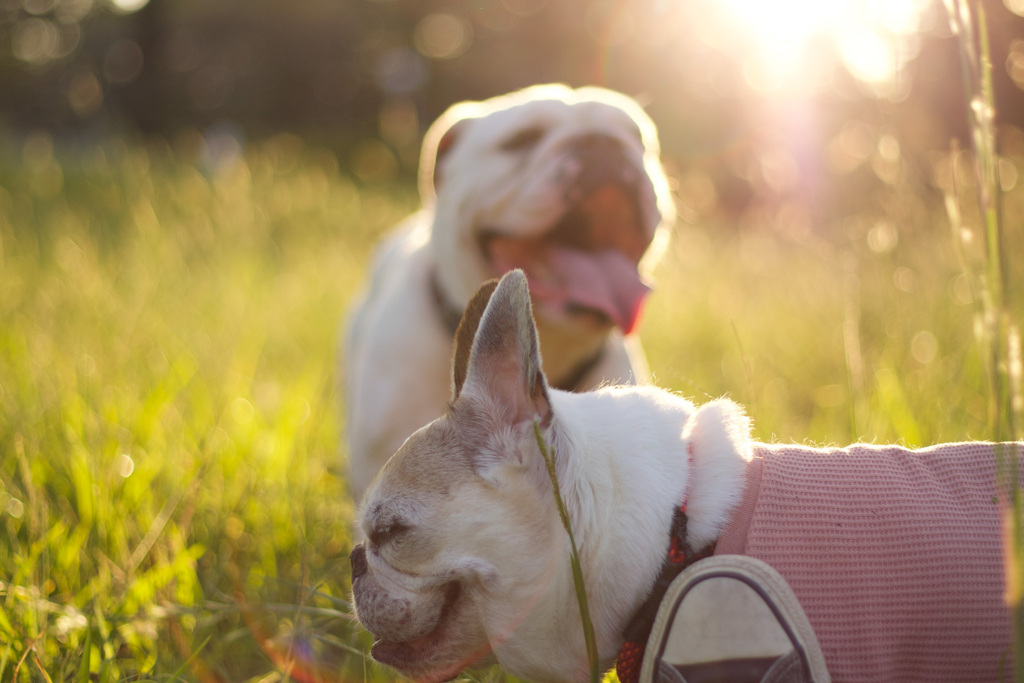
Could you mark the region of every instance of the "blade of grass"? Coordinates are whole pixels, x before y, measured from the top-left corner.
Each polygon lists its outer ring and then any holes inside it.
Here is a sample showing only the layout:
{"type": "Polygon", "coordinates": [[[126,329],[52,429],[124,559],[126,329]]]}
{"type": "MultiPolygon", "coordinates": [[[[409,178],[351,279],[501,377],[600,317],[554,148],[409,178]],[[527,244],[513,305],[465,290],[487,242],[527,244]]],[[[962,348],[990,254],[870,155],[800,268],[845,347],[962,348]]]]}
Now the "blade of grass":
{"type": "Polygon", "coordinates": [[[53,681],[40,660],[37,653],[33,652],[33,661],[44,680],[48,683],[53,683],[53,681]]]}
{"type": "Polygon", "coordinates": [[[169,682],[172,683],[177,680],[199,655],[204,649],[212,638],[211,634],[200,644],[177,670],[170,675],[169,682]]]}
{"type": "Polygon", "coordinates": [[[540,430],[539,424],[535,419],[533,424],[537,444],[544,457],[552,484],[556,505],[569,538],[571,547],[570,562],[579,606],[590,667],[590,683],[596,683],[600,680],[599,659],[593,625],[590,615],[580,560],[571,524],[561,493],[555,467],[553,449],[549,450],[540,430]]]}
{"type": "Polygon", "coordinates": [[[4,651],[3,655],[0,659],[0,679],[3,679],[3,675],[6,670],[8,661],[9,663],[11,656],[13,652],[13,644],[8,644],[4,651]]]}
{"type": "Polygon", "coordinates": [[[92,620],[87,618],[85,633],[85,641],[83,645],[83,653],[78,672],[77,679],[78,683],[89,683],[90,677],[90,666],[92,642],[92,620]]]}
{"type": "Polygon", "coordinates": [[[44,634],[41,631],[37,636],[33,638],[27,643],[24,651],[13,671],[12,678],[13,681],[17,681],[21,667],[30,654],[34,651],[35,643],[44,634]]]}

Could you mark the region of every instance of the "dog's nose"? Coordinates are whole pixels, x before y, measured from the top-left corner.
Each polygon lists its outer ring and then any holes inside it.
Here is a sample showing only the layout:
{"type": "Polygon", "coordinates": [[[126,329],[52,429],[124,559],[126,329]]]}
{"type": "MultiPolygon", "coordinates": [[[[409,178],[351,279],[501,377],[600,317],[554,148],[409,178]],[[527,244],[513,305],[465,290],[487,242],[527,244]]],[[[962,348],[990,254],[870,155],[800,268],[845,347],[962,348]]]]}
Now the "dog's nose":
{"type": "Polygon", "coordinates": [[[582,168],[575,180],[575,188],[585,194],[602,185],[611,184],[630,186],[636,182],[637,174],[633,164],[628,162],[625,148],[619,140],[605,133],[587,133],[576,138],[571,145],[572,151],[582,168]]]}
{"type": "Polygon", "coordinates": [[[354,547],[350,555],[351,575],[351,579],[354,580],[366,573],[368,567],[365,550],[361,543],[354,547]]]}
{"type": "Polygon", "coordinates": [[[621,155],[623,147],[620,141],[612,136],[604,133],[587,133],[577,137],[573,141],[573,148],[579,153],[587,155],[600,156],[604,156],[621,155]]]}

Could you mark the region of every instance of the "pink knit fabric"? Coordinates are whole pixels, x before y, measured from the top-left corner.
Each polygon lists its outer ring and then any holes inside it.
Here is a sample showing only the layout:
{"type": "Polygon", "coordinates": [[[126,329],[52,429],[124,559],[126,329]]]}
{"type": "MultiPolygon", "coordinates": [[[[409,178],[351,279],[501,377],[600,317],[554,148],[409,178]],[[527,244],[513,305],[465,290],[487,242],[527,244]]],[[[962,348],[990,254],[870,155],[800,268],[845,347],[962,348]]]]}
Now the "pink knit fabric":
{"type": "Polygon", "coordinates": [[[997,465],[992,444],[967,443],[945,445],[915,451],[897,447],[858,446],[820,450],[803,447],[758,444],[748,469],[744,496],[719,540],[715,554],[742,554],[759,558],[774,567],[791,585],[817,634],[833,681],[985,681],[1010,671],[1010,620],[1003,599],[1004,584],[999,513],[995,502],[997,465]]]}

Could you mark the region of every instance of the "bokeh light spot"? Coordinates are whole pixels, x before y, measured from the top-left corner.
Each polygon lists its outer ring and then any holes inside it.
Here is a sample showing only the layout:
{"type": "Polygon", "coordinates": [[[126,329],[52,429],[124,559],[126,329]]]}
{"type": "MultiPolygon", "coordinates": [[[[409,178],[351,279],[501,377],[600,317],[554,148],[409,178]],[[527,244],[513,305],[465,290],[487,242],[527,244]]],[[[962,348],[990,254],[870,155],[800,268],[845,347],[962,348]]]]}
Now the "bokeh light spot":
{"type": "Polygon", "coordinates": [[[911,293],[917,289],[918,277],[914,270],[904,266],[900,266],[894,271],[893,278],[893,282],[897,289],[907,293],[911,293]]]}
{"type": "Polygon", "coordinates": [[[380,57],[375,66],[375,75],[378,86],[386,92],[394,94],[406,94],[416,91],[423,83],[427,76],[427,67],[420,55],[416,52],[407,48],[394,48],[386,52],[380,57]]]}
{"type": "Polygon", "coordinates": [[[961,273],[952,281],[952,294],[955,302],[961,305],[970,305],[975,302],[975,298],[971,281],[969,276],[965,273],[961,273]]]}
{"type": "Polygon", "coordinates": [[[931,363],[936,359],[938,352],[938,341],[934,334],[930,331],[924,330],[915,334],[911,342],[911,353],[915,360],[924,365],[931,363]]]}
{"type": "Polygon", "coordinates": [[[235,421],[240,424],[247,424],[252,421],[254,414],[254,409],[252,403],[242,397],[238,397],[233,400],[231,404],[231,414],[235,421]]]}
{"type": "Polygon", "coordinates": [[[23,0],[22,5],[26,12],[33,15],[41,15],[45,14],[53,9],[56,0],[23,0]]]}
{"type": "Polygon", "coordinates": [[[840,143],[844,152],[853,157],[862,161],[867,159],[872,152],[874,133],[868,124],[855,120],[844,123],[840,133],[840,143]]]}
{"type": "Polygon", "coordinates": [[[855,120],[851,120],[844,123],[838,135],[829,142],[826,148],[826,161],[833,172],[840,175],[845,175],[855,170],[870,157],[875,147],[874,132],[868,124],[855,120]]]}
{"type": "Polygon", "coordinates": [[[24,510],[24,504],[19,499],[11,497],[6,507],[8,514],[14,518],[19,519],[23,516],[24,510]]]}
{"type": "Polygon", "coordinates": [[[232,514],[226,521],[224,527],[225,533],[228,538],[232,540],[238,540],[243,534],[245,530],[245,524],[240,518],[232,514]]]}
{"type": "Polygon", "coordinates": [[[173,73],[184,73],[195,69],[202,63],[204,54],[197,37],[192,31],[180,30],[171,34],[164,45],[162,57],[163,66],[173,73]]]}
{"type": "Polygon", "coordinates": [[[397,171],[398,165],[394,155],[386,145],[376,140],[368,139],[359,143],[354,151],[352,163],[354,173],[360,180],[370,183],[386,182],[394,178],[397,171]]]}
{"type": "Polygon", "coordinates": [[[415,143],[418,139],[419,133],[419,118],[417,108],[411,100],[404,98],[387,101],[382,105],[378,117],[381,137],[388,142],[398,147],[415,143]]]}
{"type": "Polygon", "coordinates": [[[854,30],[842,36],[838,42],[840,52],[844,61],[855,77],[867,83],[878,84],[887,82],[894,76],[896,68],[895,57],[892,47],[882,36],[872,30],[854,30]]]}
{"type": "Polygon", "coordinates": [[[55,16],[60,23],[67,24],[75,24],[81,21],[92,11],[94,3],[93,0],[62,0],[55,8],[55,16]]]}
{"type": "Polygon", "coordinates": [[[124,39],[113,43],[107,51],[104,61],[104,75],[109,82],[117,84],[125,84],[134,81],[141,73],[143,66],[143,53],[138,43],[129,39],[124,39]]]}
{"type": "Polygon", "coordinates": [[[877,224],[868,232],[867,239],[869,248],[876,253],[886,253],[892,251],[896,246],[898,242],[898,234],[896,228],[889,221],[882,221],[877,224]]]}
{"type": "Polygon", "coordinates": [[[716,189],[714,183],[706,173],[698,170],[691,170],[683,176],[679,183],[677,191],[681,202],[699,215],[706,215],[713,210],[718,200],[716,189]]]}
{"type": "Polygon", "coordinates": [[[129,453],[121,453],[118,457],[118,472],[122,478],[127,478],[134,472],[135,464],[129,453]]]}
{"type": "Polygon", "coordinates": [[[204,141],[200,156],[200,160],[204,167],[212,171],[223,171],[231,167],[241,159],[244,146],[244,138],[243,133],[237,125],[225,122],[212,125],[205,133],[203,137],[204,141]]]}
{"type": "Polygon", "coordinates": [[[131,13],[139,10],[148,4],[149,0],[110,0],[112,7],[117,11],[123,13],[131,13]]]}
{"type": "Polygon", "coordinates": [[[39,18],[32,18],[17,24],[12,40],[12,49],[16,58],[31,64],[42,64],[56,57],[60,50],[60,35],[55,25],[50,21],[39,18]]]}
{"type": "Polygon", "coordinates": [[[1000,157],[998,164],[998,170],[1001,189],[1005,192],[1009,192],[1016,186],[1019,175],[1018,170],[1014,162],[1008,158],[1004,157],[1000,157]]]}
{"type": "Polygon", "coordinates": [[[785,148],[780,147],[765,152],[760,158],[761,170],[766,185],[775,193],[783,193],[794,188],[799,182],[799,170],[796,160],[789,154],[785,148]]]}
{"type": "Polygon", "coordinates": [[[76,115],[83,117],[93,113],[99,108],[103,101],[103,94],[101,85],[95,76],[91,71],[84,71],[76,74],[70,79],[67,89],[67,97],[69,105],[76,115]]]}
{"type": "Polygon", "coordinates": [[[900,158],[900,146],[898,141],[892,134],[885,134],[879,139],[878,146],[878,151],[882,158],[889,162],[897,162],[900,158]]]}
{"type": "MultiPolygon", "coordinates": [[[[79,371],[84,377],[89,377],[94,375],[97,369],[97,364],[94,358],[88,354],[83,354],[79,357],[78,364],[79,371]]],[[[76,246],[80,255],[82,249],[76,246]]],[[[81,255],[77,258],[81,259],[81,255]]]]}
{"type": "Polygon", "coordinates": [[[24,141],[22,148],[22,160],[28,170],[34,173],[39,173],[49,165],[53,160],[54,149],[52,136],[46,130],[38,129],[29,134],[24,141]]]}
{"type": "Polygon", "coordinates": [[[1017,40],[1011,41],[1006,61],[1006,71],[1017,87],[1024,89],[1024,40],[1017,40]]]}
{"type": "Polygon", "coordinates": [[[451,59],[464,53],[471,41],[471,27],[466,21],[455,15],[447,13],[434,13],[426,16],[418,23],[414,32],[414,42],[418,51],[425,56],[434,59],[451,59]]]}

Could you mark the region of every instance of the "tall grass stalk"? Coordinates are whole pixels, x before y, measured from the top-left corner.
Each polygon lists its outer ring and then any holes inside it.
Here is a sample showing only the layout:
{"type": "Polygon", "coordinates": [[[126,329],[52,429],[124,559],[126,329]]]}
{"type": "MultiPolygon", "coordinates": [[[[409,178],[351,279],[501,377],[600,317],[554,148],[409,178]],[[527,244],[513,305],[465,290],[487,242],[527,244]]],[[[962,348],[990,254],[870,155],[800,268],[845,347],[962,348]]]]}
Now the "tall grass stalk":
{"type": "MultiPolygon", "coordinates": [[[[977,37],[973,26],[971,9],[966,0],[946,0],[952,30],[958,36],[977,182],[977,200],[983,228],[984,249],[978,274],[967,274],[979,284],[980,316],[979,329],[989,382],[989,418],[992,438],[997,444],[999,503],[1003,526],[1004,542],[1006,601],[1012,616],[1013,632],[1014,678],[1019,683],[1024,681],[1024,504],[1019,478],[1019,447],[1014,443],[1019,437],[1022,407],[1020,331],[1013,321],[1003,239],[1001,196],[995,128],[995,108],[986,14],[979,3],[977,37]]],[[[959,237],[967,235],[959,209],[959,197],[947,197],[947,204],[953,227],[959,237]]],[[[964,262],[969,272],[972,262],[965,258],[964,262]]]]}
{"type": "Polygon", "coordinates": [[[553,450],[549,450],[540,430],[539,423],[534,419],[534,430],[537,443],[546,463],[549,476],[551,480],[556,504],[562,522],[570,540],[570,561],[579,607],[590,668],[590,683],[598,683],[600,679],[599,658],[594,630],[590,614],[580,560],[570,520],[561,493],[556,473],[553,450]]]}

